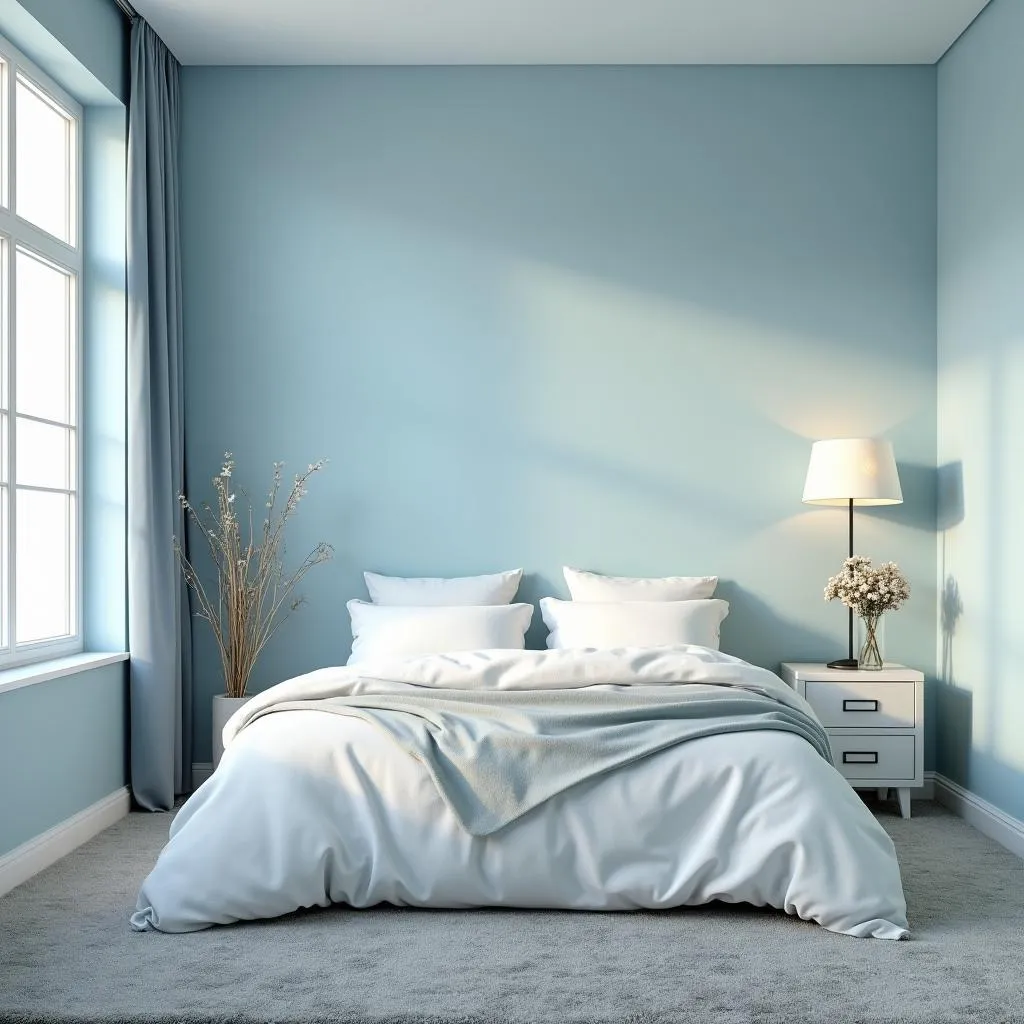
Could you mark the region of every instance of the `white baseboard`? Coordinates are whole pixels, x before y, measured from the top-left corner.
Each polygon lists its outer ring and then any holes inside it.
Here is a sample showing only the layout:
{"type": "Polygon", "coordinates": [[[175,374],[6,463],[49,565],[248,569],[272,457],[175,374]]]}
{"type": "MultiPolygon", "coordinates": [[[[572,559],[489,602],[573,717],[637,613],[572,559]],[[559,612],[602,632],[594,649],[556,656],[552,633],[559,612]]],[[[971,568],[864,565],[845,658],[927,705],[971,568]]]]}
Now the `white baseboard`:
{"type": "Polygon", "coordinates": [[[191,767],[191,783],[193,792],[208,779],[213,775],[213,767],[212,763],[193,763],[191,767]]]}
{"type": "Polygon", "coordinates": [[[47,868],[95,836],[127,814],[130,807],[130,796],[128,787],[120,789],[26,842],[0,858],[0,896],[47,868]]]}
{"type": "Polygon", "coordinates": [[[987,801],[940,774],[933,773],[935,800],[961,817],[975,828],[1018,856],[1024,858],[1024,823],[1002,811],[987,801]]]}

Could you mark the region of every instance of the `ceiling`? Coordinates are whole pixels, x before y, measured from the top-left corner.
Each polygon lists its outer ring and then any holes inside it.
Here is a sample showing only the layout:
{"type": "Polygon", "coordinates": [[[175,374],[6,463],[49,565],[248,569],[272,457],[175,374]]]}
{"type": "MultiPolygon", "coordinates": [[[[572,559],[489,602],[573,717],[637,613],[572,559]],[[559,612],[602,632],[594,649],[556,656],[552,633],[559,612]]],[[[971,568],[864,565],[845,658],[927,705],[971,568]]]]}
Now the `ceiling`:
{"type": "Polygon", "coordinates": [[[985,5],[988,0],[131,0],[184,64],[312,65],[319,64],[924,64],[936,62],[985,5]]]}

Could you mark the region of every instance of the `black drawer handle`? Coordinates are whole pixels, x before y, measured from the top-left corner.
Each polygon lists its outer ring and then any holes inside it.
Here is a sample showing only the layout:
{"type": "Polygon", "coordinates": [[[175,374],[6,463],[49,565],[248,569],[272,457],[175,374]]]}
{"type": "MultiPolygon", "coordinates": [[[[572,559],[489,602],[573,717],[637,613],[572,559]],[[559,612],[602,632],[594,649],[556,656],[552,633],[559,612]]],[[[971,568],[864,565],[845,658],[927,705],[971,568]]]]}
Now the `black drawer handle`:
{"type": "Polygon", "coordinates": [[[879,709],[879,701],[876,699],[843,699],[843,712],[877,712],[879,709]]]}
{"type": "Polygon", "coordinates": [[[878,764],[878,751],[844,751],[842,760],[844,764],[878,764]]]}

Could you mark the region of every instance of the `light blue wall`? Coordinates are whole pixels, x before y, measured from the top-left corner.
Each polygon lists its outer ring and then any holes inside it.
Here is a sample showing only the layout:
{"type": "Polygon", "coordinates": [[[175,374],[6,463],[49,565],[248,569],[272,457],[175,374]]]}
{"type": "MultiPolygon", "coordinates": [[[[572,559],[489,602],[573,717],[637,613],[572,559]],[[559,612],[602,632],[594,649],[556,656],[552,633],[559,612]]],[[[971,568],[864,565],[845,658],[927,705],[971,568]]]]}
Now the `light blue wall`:
{"type": "Polygon", "coordinates": [[[126,664],[121,663],[0,693],[0,856],[122,787],[125,783],[126,737],[126,664]]]}
{"type": "Polygon", "coordinates": [[[129,89],[128,43],[130,31],[128,20],[112,0],[0,0],[0,25],[26,54],[42,66],[84,103],[105,103],[112,99],[127,105],[129,89]],[[94,78],[108,95],[98,92],[90,78],[94,78]]]}
{"type": "Polygon", "coordinates": [[[126,119],[124,107],[114,105],[85,107],[84,158],[84,268],[83,320],[84,334],[84,460],[83,471],[84,567],[84,631],[87,650],[120,651],[126,647],[126,314],[126,119]]]}
{"type": "Polygon", "coordinates": [[[939,578],[945,589],[939,651],[943,682],[939,689],[940,727],[938,770],[1016,817],[1024,818],[1024,606],[1019,575],[1024,564],[1024,534],[1019,525],[1024,486],[1024,174],[1024,5],[1016,0],[994,0],[939,65],[938,426],[938,453],[941,466],[938,555],[939,578]]]}
{"type": "MultiPolygon", "coordinates": [[[[280,633],[255,674],[256,687],[348,656],[346,598],[364,594],[359,571],[454,575],[525,565],[524,597],[563,592],[562,562],[627,574],[718,573],[734,609],[724,629],[725,648],[764,665],[844,651],[845,611],[822,601],[821,588],[845,555],[845,515],[799,503],[811,438],[884,433],[897,445],[907,502],[883,515],[858,517],[859,552],[900,561],[914,582],[915,598],[886,629],[890,657],[934,670],[935,246],[935,68],[604,68],[184,69],[183,214],[189,488],[202,498],[226,448],[240,458],[239,482],[260,495],[276,458],[294,467],[323,455],[332,461],[293,523],[292,557],[321,537],[337,545],[337,560],[308,577],[308,603],[280,633]]],[[[219,671],[206,633],[197,623],[197,760],[209,751],[208,695],[219,688],[219,671]]]]}

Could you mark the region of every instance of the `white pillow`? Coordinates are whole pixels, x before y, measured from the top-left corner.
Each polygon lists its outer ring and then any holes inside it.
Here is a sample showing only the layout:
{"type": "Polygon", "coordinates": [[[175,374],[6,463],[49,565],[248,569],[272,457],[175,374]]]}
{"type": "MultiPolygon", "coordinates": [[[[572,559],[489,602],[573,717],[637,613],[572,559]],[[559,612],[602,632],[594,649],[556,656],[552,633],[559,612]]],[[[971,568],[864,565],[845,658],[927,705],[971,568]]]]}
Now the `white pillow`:
{"type": "Polygon", "coordinates": [[[532,619],[533,606],[529,604],[414,607],[374,605],[360,600],[350,600],[347,605],[351,618],[353,642],[349,665],[456,651],[488,649],[524,649],[526,632],[532,619]]]}
{"type": "Polygon", "coordinates": [[[641,578],[608,576],[564,566],[563,572],[572,600],[584,602],[678,601],[712,598],[718,581],[718,576],[689,577],[677,576],[658,578],[641,578]]]}
{"type": "Polygon", "coordinates": [[[720,625],[729,612],[729,603],[723,600],[592,602],[564,601],[548,597],[539,601],[543,618],[550,631],[547,642],[548,648],[586,648],[651,647],[681,644],[693,644],[718,650],[720,641],[720,625]]]}
{"type": "Polygon", "coordinates": [[[393,577],[365,571],[364,576],[372,602],[379,605],[426,606],[506,605],[514,599],[523,574],[522,568],[511,571],[488,575],[454,578],[409,578],[393,577]]]}

